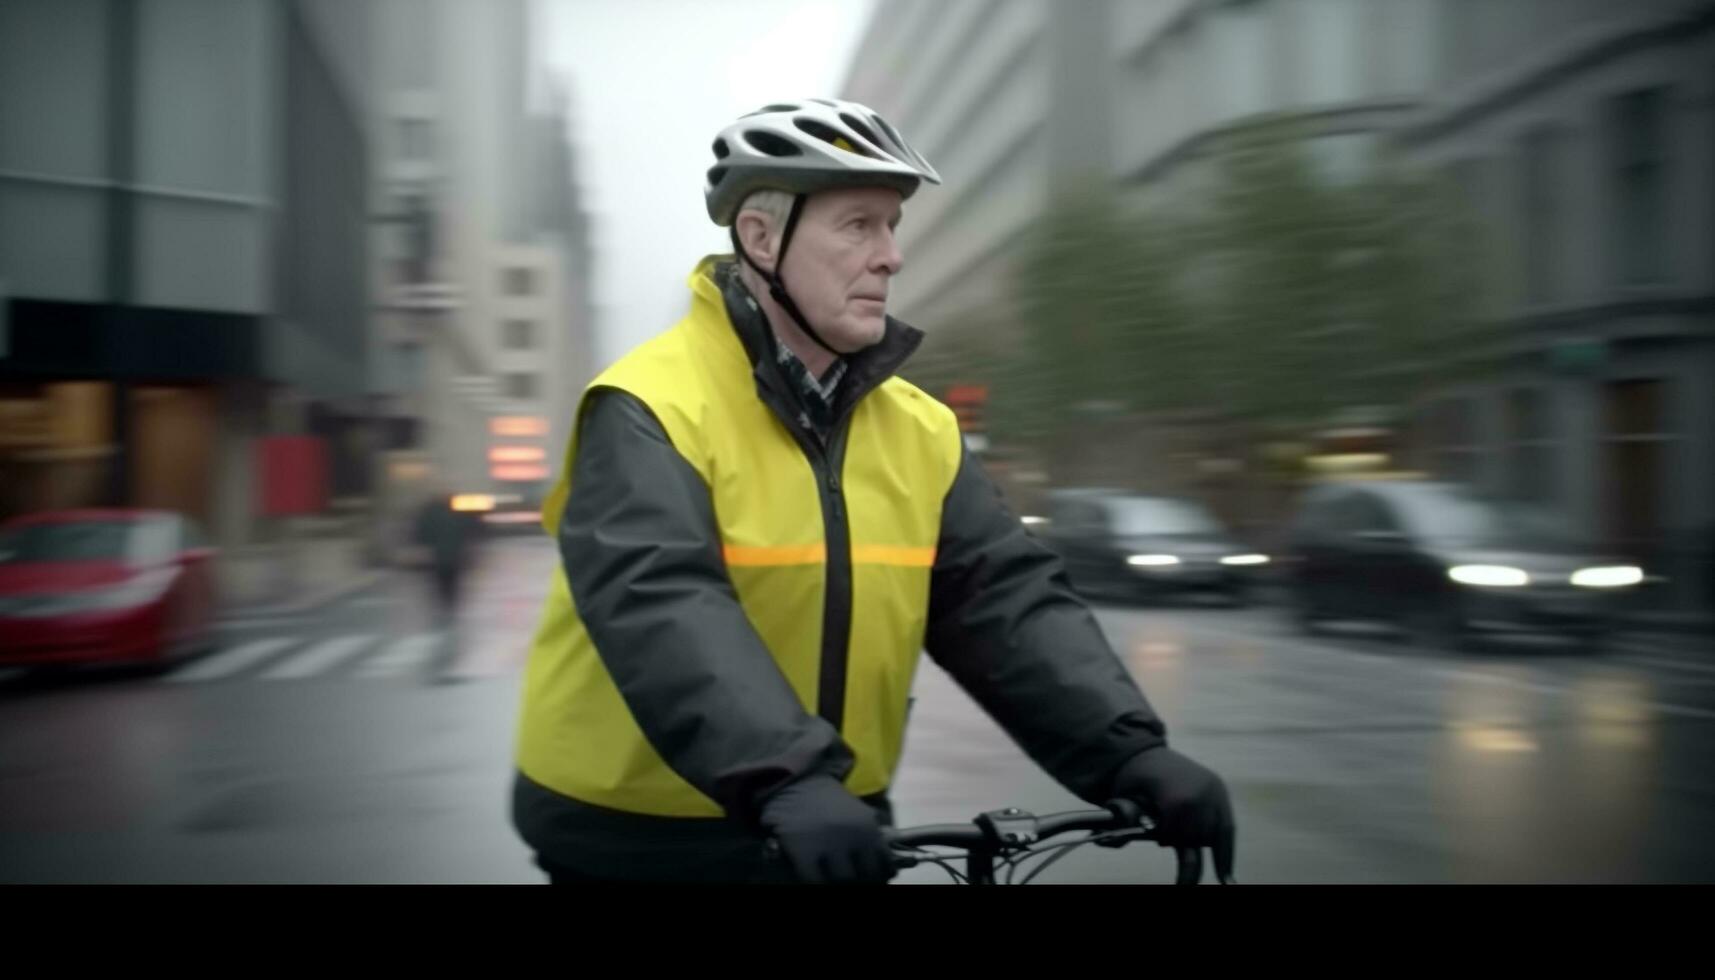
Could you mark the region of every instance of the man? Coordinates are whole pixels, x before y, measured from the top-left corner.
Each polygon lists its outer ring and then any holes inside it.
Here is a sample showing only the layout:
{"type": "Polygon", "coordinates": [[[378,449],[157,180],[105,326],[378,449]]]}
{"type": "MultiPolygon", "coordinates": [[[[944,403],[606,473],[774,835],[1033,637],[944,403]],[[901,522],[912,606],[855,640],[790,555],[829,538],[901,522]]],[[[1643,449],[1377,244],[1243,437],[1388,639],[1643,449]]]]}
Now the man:
{"type": "Polygon", "coordinates": [[[475,562],[475,555],[480,542],[481,526],[475,514],[454,510],[452,494],[443,486],[435,485],[417,512],[413,536],[414,543],[424,553],[426,569],[430,576],[435,610],[436,626],[447,631],[448,637],[432,671],[437,680],[451,680],[446,671],[457,657],[459,648],[459,610],[463,580],[475,562]]]}
{"type": "Polygon", "coordinates": [[[604,372],[587,390],[544,521],[562,554],[526,672],[513,821],[553,882],[646,880],[880,882],[894,874],[883,836],[917,654],[925,648],[1051,775],[1092,804],[1131,797],[1156,819],[1167,842],[1230,848],[1232,815],[1225,787],[1214,774],[1166,747],[1164,727],[1114,654],[1090,613],[1068,590],[1060,562],[1010,514],[974,459],[967,458],[953,412],[894,375],[922,336],[884,313],[889,284],[904,262],[893,235],[903,200],[938,174],[882,118],[856,103],[816,100],[765,107],[721,131],[704,196],[712,220],[730,228],[736,256],[705,258],[692,273],[690,314],[604,372]],[[785,860],[767,858],[770,838],[785,860]]]}

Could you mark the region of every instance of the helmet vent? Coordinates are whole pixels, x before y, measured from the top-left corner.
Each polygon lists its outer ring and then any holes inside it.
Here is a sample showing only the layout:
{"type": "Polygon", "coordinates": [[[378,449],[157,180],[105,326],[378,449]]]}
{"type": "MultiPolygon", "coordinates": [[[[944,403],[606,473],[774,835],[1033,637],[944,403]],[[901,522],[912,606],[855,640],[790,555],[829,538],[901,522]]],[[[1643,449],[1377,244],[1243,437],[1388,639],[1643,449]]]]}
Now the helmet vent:
{"type": "Polygon", "coordinates": [[[802,155],[802,150],[788,139],[777,134],[762,130],[748,130],[743,133],[744,141],[757,151],[772,157],[789,157],[802,155]]]}
{"type": "Polygon", "coordinates": [[[882,140],[877,138],[873,131],[866,125],[858,119],[850,114],[842,113],[840,117],[851,129],[877,147],[881,147],[886,145],[882,140]]]}
{"type": "Polygon", "coordinates": [[[842,134],[831,127],[811,119],[795,117],[792,121],[799,129],[816,138],[858,155],[873,158],[873,153],[866,148],[853,144],[842,134]]]}

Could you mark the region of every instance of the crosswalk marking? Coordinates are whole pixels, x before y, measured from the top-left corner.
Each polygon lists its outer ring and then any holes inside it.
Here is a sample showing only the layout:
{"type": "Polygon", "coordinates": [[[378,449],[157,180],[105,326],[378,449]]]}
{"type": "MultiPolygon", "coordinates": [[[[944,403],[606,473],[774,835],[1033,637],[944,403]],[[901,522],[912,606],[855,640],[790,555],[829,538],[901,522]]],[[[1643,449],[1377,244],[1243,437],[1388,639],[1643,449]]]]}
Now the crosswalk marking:
{"type": "Polygon", "coordinates": [[[294,680],[306,678],[331,668],[361,652],[377,640],[373,635],[336,637],[316,644],[261,675],[263,680],[294,680]]]}
{"type": "MultiPolygon", "coordinates": [[[[444,629],[396,636],[370,634],[326,636],[307,640],[300,637],[269,637],[238,643],[174,671],[163,679],[179,684],[235,680],[301,680],[320,675],[344,674],[361,680],[406,677],[430,664],[443,651],[451,657],[449,634],[444,629]]],[[[523,665],[515,643],[497,644],[489,642],[461,650],[455,673],[467,677],[496,676],[515,671],[523,665]]],[[[7,676],[0,668],[0,682],[7,676]]]]}
{"type": "Polygon", "coordinates": [[[436,632],[406,637],[393,642],[385,651],[367,661],[359,671],[359,677],[376,678],[401,675],[422,664],[444,640],[444,633],[436,632]]]}
{"type": "Polygon", "coordinates": [[[1693,663],[1681,660],[1649,656],[1628,655],[1617,659],[1629,663],[1697,673],[1704,673],[1715,674],[1715,665],[1693,663]]]}
{"type": "Polygon", "coordinates": [[[267,638],[242,644],[191,664],[168,675],[166,680],[177,683],[201,682],[228,677],[253,667],[299,642],[293,638],[267,638]]]}

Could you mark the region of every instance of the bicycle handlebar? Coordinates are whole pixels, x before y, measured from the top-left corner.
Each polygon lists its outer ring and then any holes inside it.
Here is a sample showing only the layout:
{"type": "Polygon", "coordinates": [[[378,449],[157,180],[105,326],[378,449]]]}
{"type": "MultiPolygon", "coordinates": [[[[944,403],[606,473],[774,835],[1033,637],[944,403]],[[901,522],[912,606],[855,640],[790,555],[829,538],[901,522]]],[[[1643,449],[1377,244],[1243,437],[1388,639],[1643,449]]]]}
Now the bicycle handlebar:
{"type": "MultiPolygon", "coordinates": [[[[886,842],[896,851],[938,846],[962,848],[968,856],[998,857],[1026,849],[1062,834],[1079,831],[1102,833],[1119,832],[1116,836],[1090,841],[1102,846],[1115,847],[1138,840],[1154,840],[1154,828],[1134,802],[1118,799],[1102,810],[1074,811],[1038,817],[1015,808],[985,813],[968,824],[936,824],[885,831],[886,842]]],[[[1176,847],[1178,866],[1176,885],[1195,885],[1202,880],[1203,862],[1201,848],[1176,847]]],[[[898,867],[909,868],[920,862],[910,854],[898,854],[898,867]]],[[[1233,883],[1231,876],[1221,876],[1222,883],[1233,883]]]]}
{"type": "MultiPolygon", "coordinates": [[[[1039,817],[1016,808],[987,812],[968,823],[923,825],[907,828],[886,828],[883,833],[887,845],[895,851],[895,866],[902,869],[914,867],[932,857],[910,853],[926,847],[950,847],[964,850],[970,883],[994,883],[994,862],[1031,850],[1051,838],[1076,831],[1088,831],[1097,835],[1085,841],[1074,841],[1064,847],[1076,847],[1088,842],[1113,849],[1139,840],[1156,840],[1154,826],[1135,802],[1115,799],[1106,809],[1063,812],[1039,817]]],[[[1204,866],[1201,848],[1176,847],[1178,885],[1200,884],[1204,866]]],[[[1230,873],[1223,873],[1218,861],[1217,880],[1226,885],[1235,883],[1230,873]]],[[[766,849],[772,858],[779,858],[779,842],[770,839],[766,849]]]]}

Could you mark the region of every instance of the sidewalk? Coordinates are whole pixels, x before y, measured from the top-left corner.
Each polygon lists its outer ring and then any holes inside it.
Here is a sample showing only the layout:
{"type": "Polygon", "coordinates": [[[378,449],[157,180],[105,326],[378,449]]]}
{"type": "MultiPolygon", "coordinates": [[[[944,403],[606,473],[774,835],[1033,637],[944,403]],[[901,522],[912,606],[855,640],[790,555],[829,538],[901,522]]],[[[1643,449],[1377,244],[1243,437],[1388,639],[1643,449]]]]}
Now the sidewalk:
{"type": "Polygon", "coordinates": [[[220,619],[258,616],[302,614],[376,586],[388,576],[392,569],[374,562],[365,541],[350,522],[329,521],[295,526],[286,540],[226,550],[217,560],[221,597],[220,619]]]}
{"type": "Polygon", "coordinates": [[[393,569],[372,567],[356,569],[330,582],[272,593],[264,598],[248,602],[228,602],[223,604],[217,619],[230,619],[275,616],[299,615],[313,611],[338,600],[363,593],[377,586],[387,578],[393,569]]]}

